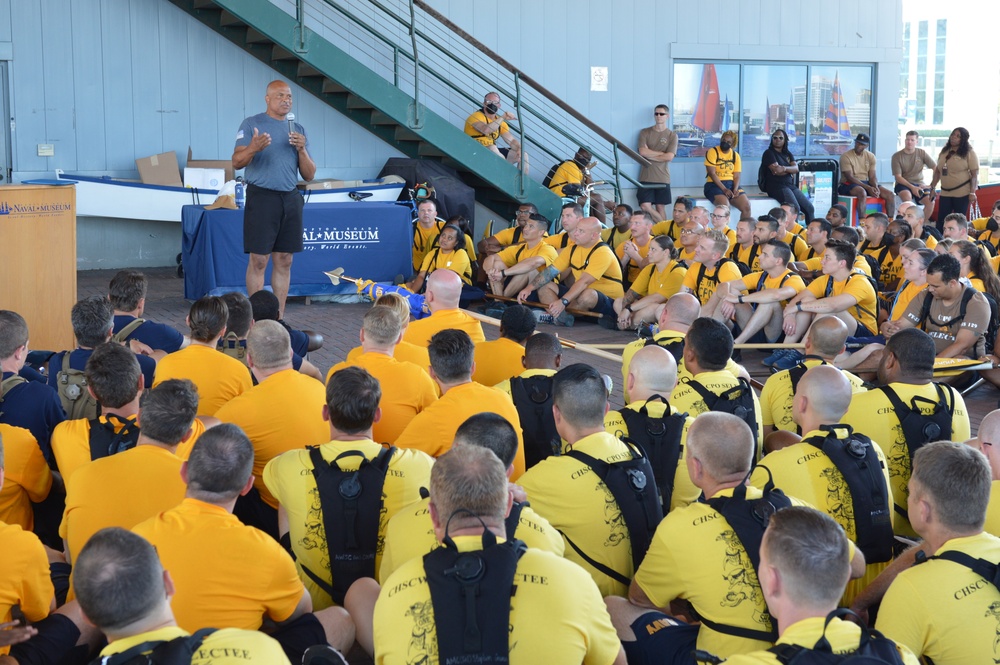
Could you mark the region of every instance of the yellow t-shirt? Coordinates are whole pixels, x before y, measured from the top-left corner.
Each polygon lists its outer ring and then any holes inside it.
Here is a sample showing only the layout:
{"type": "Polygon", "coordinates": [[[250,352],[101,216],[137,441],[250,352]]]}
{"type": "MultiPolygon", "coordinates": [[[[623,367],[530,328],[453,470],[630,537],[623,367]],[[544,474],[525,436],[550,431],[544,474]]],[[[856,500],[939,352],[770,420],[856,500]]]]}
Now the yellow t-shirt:
{"type": "Polygon", "coordinates": [[[567,184],[582,184],[584,180],[584,175],[580,166],[575,162],[571,160],[566,160],[560,164],[550,181],[551,184],[549,188],[552,192],[561,197],[565,195],[563,191],[563,186],[567,184]]]}
{"type": "MultiPolygon", "coordinates": [[[[707,167],[711,166],[715,168],[718,179],[723,182],[734,180],[734,173],[740,173],[742,170],[741,157],[734,149],[724,153],[719,147],[714,147],[707,150],[703,164],[707,167]]],[[[712,182],[711,176],[706,175],[706,182],[712,182]]]]}
{"type": "Polygon", "coordinates": [[[524,346],[508,338],[502,337],[496,340],[482,342],[475,344],[474,361],[475,365],[472,380],[486,386],[492,386],[519,374],[523,370],[522,359],[524,355],[524,346]]]}
{"type": "MultiPolygon", "coordinates": [[[[781,645],[786,644],[805,647],[811,650],[824,635],[830,643],[833,653],[844,654],[857,649],[860,641],[860,628],[854,623],[836,617],[825,627],[825,617],[812,617],[799,621],[784,629],[776,644],[781,645]]],[[[726,665],[779,665],[781,661],[773,652],[763,650],[745,654],[735,655],[725,660],[726,665]]],[[[897,645],[897,651],[905,665],[919,665],[919,661],[906,646],[897,645]]]]}
{"type": "Polygon", "coordinates": [[[187,488],[180,475],[182,460],[170,451],[155,445],[139,445],[133,449],[91,462],[76,471],[72,485],[68,487],[65,510],[59,532],[68,544],[69,554],[76,556],[92,535],[101,529],[114,526],[130,529],[140,522],[175,506],[183,500],[187,488]]]}
{"type": "Polygon", "coordinates": [[[632,282],[630,289],[643,297],[655,294],[660,295],[667,299],[679,292],[688,270],[677,261],[671,260],[667,267],[662,271],[654,264],[650,264],[641,270],[632,282]]]}
{"type": "Polygon", "coordinates": [[[465,122],[464,132],[484,146],[491,146],[495,145],[497,139],[510,131],[507,122],[501,119],[498,129],[491,133],[486,135],[481,134],[479,130],[474,127],[473,124],[479,122],[487,125],[491,124],[483,110],[480,110],[470,115],[465,122]]]}
{"type": "MultiPolygon", "coordinates": [[[[690,602],[699,615],[714,622],[753,630],[768,631],[772,625],[754,568],[742,544],[725,518],[707,503],[696,502],[667,514],[660,524],[634,580],[655,606],[666,607],[677,597],[690,602]]],[[[723,658],[770,647],[770,642],[724,635],[703,624],[698,632],[697,647],[723,658]]],[[[753,487],[747,487],[746,499],[761,498],[761,491],[753,487]]],[[[733,496],[732,488],[719,491],[713,497],[733,496]]]]}
{"type": "Polygon", "coordinates": [[[552,265],[561,273],[569,268],[574,278],[578,280],[583,273],[591,275],[595,280],[588,287],[611,298],[617,298],[623,296],[622,275],[620,263],[612,250],[606,245],[601,243],[591,248],[575,246],[562,250],[552,265]]]}
{"type": "Polygon", "coordinates": [[[335,372],[350,366],[357,366],[363,368],[379,381],[382,393],[379,405],[381,409],[381,419],[373,425],[373,438],[382,443],[393,443],[413,418],[437,399],[437,387],[426,371],[409,362],[402,362],[391,356],[376,352],[361,353],[355,359],[336,364],[329,370],[326,376],[327,384],[335,372]]]}
{"type": "MultiPolygon", "coordinates": [[[[513,665],[544,663],[551,665],[606,665],[613,662],[622,648],[599,592],[584,571],[549,552],[529,547],[517,564],[515,579],[517,588],[510,601],[509,662],[513,665]]],[[[414,558],[404,564],[385,581],[375,607],[373,623],[376,665],[393,665],[405,663],[438,664],[436,623],[422,558],[414,558]]],[[[481,550],[481,537],[459,536],[454,539],[459,551],[481,550]]]]}
{"type": "MultiPolygon", "coordinates": [[[[619,507],[612,494],[587,465],[570,456],[550,456],[534,466],[518,481],[524,489],[533,508],[591,558],[630,579],[634,573],[629,535],[619,507]]],[[[574,449],[601,460],[614,461],[630,453],[625,445],[610,433],[600,432],[582,438],[573,445],[565,444],[563,450],[574,449]]],[[[614,595],[626,596],[627,587],[588,564],[570,545],[565,550],[565,557],[583,568],[593,577],[602,596],[614,595]]]]}
{"type": "Polygon", "coordinates": [[[575,246],[575,242],[572,241],[566,231],[563,231],[557,234],[549,236],[543,238],[543,242],[555,248],[557,252],[568,247],[575,246]]]}
{"type": "Polygon", "coordinates": [[[12,525],[18,525],[28,532],[34,528],[34,518],[31,504],[43,501],[48,495],[52,485],[53,477],[36,440],[29,430],[0,423],[0,439],[2,439],[4,451],[3,470],[3,484],[0,488],[0,522],[12,525]]]}
{"type": "Polygon", "coordinates": [[[540,257],[544,259],[545,263],[536,270],[540,273],[544,268],[552,265],[558,256],[558,252],[555,247],[545,242],[539,242],[534,248],[530,248],[527,244],[513,245],[505,248],[498,253],[499,259],[508,267],[512,267],[518,263],[530,258],[540,257]]]}
{"type": "MultiPolygon", "coordinates": [[[[866,260],[859,254],[856,258],[854,264],[854,271],[862,273],[869,277],[872,277],[871,268],[866,260]]],[[[809,271],[820,271],[822,267],[822,252],[819,255],[808,259],[803,262],[809,271]]]]}
{"type": "Polygon", "coordinates": [[[612,225],[612,226],[601,231],[601,240],[617,251],[618,247],[623,243],[632,239],[631,229],[627,229],[623,232],[618,230],[618,228],[612,225]]]}
{"type": "Polygon", "coordinates": [[[653,225],[651,232],[652,236],[666,235],[670,236],[675,241],[679,240],[680,237],[681,225],[676,223],[672,220],[664,220],[653,225]]]}
{"type": "Polygon", "coordinates": [[[889,320],[895,321],[901,318],[904,314],[909,303],[927,287],[926,283],[918,285],[912,282],[906,281],[899,290],[893,302],[889,316],[889,320]]]}
{"type": "Polygon", "coordinates": [[[518,226],[513,226],[501,230],[494,234],[493,237],[501,246],[506,247],[516,243],[514,242],[523,243],[522,236],[518,231],[522,227],[518,226]]]}
{"type": "MultiPolygon", "coordinates": [[[[312,597],[314,610],[333,606],[333,600],[300,569],[304,566],[327,583],[331,582],[331,571],[324,522],[310,455],[307,450],[293,450],[274,459],[264,468],[263,479],[288,516],[290,538],[300,577],[312,597]]],[[[390,460],[382,491],[383,503],[379,521],[379,539],[375,554],[374,571],[378,572],[383,549],[387,523],[401,508],[420,499],[419,491],[421,487],[429,487],[430,470],[434,460],[419,451],[397,449],[390,460]]],[[[324,460],[331,461],[343,452],[360,451],[366,459],[372,460],[383,450],[381,446],[369,440],[352,441],[331,441],[319,447],[324,460]]],[[[356,470],[360,464],[360,457],[348,456],[339,461],[339,466],[345,470],[356,470]]]]}
{"type": "MultiPolygon", "coordinates": [[[[646,345],[646,340],[640,339],[632,342],[624,347],[622,355],[622,374],[624,395],[626,403],[630,401],[627,389],[627,379],[631,360],[635,353],[646,345]]],[[[662,346],[671,345],[675,342],[684,339],[684,333],[672,330],[661,330],[653,336],[654,342],[662,346]]],[[[678,383],[689,380],[693,378],[681,356],[677,371],[678,383]]],[[[739,376],[741,368],[736,362],[730,359],[727,363],[725,370],[735,378],[739,376]]]]}
{"type": "MultiPolygon", "coordinates": [[[[907,510],[908,486],[911,470],[911,459],[898,416],[883,389],[874,389],[869,391],[854,394],[849,409],[842,419],[843,422],[864,433],[880,446],[888,462],[893,495],[896,506],[903,511],[907,510]]],[[[934,406],[939,400],[935,385],[931,383],[920,385],[891,382],[890,387],[896,392],[903,404],[909,407],[915,395],[929,401],[916,401],[922,414],[930,414],[934,406]]],[[[951,441],[963,441],[970,438],[970,422],[962,395],[948,385],[942,385],[949,404],[954,404],[951,441]]],[[[894,528],[897,535],[913,538],[917,535],[902,514],[896,514],[894,528]]]]}
{"type": "MultiPolygon", "coordinates": [[[[775,277],[768,276],[762,271],[758,272],[754,272],[742,277],[742,281],[744,286],[748,292],[753,293],[759,290],[775,289],[779,288],[788,287],[794,288],[796,295],[806,288],[804,282],[800,276],[787,269],[783,273],[775,277]],[[761,285],[761,277],[765,278],[761,285]]],[[[787,299],[779,302],[783,308],[787,303],[787,299]]]]}
{"type": "Polygon", "coordinates": [[[254,445],[254,485],[258,490],[263,501],[274,508],[279,504],[262,481],[263,468],[269,461],[284,452],[322,443],[330,439],[330,425],[323,418],[322,412],[326,402],[325,385],[290,368],[271,375],[249,391],[228,403],[215,414],[219,420],[240,426],[254,445]]]}
{"type": "Polygon", "coordinates": [[[693,246],[690,250],[684,247],[680,247],[678,255],[678,260],[683,262],[690,267],[692,266],[694,262],[695,249],[693,246]]]}
{"type": "Polygon", "coordinates": [[[457,329],[465,331],[470,337],[473,343],[485,341],[485,336],[480,322],[460,309],[449,309],[435,311],[429,316],[410,323],[404,333],[404,341],[426,349],[434,334],[446,329],[457,329]]]}
{"type": "Polygon", "coordinates": [[[170,572],[177,589],[170,602],[177,624],[184,630],[193,632],[207,627],[259,629],[264,616],[276,622],[286,621],[292,614],[305,591],[292,558],[274,539],[258,529],[244,525],[225,508],[186,497],[179,505],[136,525],[132,530],[155,546],[163,567],[170,572]]]}
{"type": "MultiPolygon", "coordinates": [[[[688,429],[695,419],[689,416],[685,419],[680,438],[680,454],[673,480],[673,490],[670,503],[670,510],[685,506],[696,500],[702,491],[691,482],[686,463],[686,440],[688,429]]],[[[610,410],[606,413],[604,422],[606,431],[620,439],[630,436],[629,429],[620,411],[610,410]]],[[[628,404],[625,408],[638,413],[646,405],[648,416],[655,418],[663,418],[667,405],[660,401],[638,401],[628,404]]],[[[679,413],[675,408],[670,407],[671,416],[679,413]]]]}
{"type": "Polygon", "coordinates": [[[396,446],[420,450],[434,457],[438,457],[449,450],[458,427],[470,416],[484,412],[495,413],[507,419],[517,432],[519,447],[515,459],[512,480],[516,480],[525,470],[522,432],[518,413],[510,397],[495,389],[472,381],[451,388],[435,402],[415,417],[396,440],[396,446]]]}
{"type": "Polygon", "coordinates": [[[439,219],[429,228],[424,228],[418,223],[414,225],[412,244],[412,252],[413,268],[415,272],[419,271],[425,256],[434,245],[437,237],[445,224],[444,220],[439,219]]]}
{"type": "MultiPolygon", "coordinates": [[[[385,545],[378,574],[378,580],[384,581],[401,566],[414,557],[421,557],[440,546],[434,531],[429,509],[429,499],[422,499],[403,508],[389,522],[385,535],[385,545]]],[[[520,513],[514,537],[524,542],[526,546],[550,552],[560,557],[564,555],[565,546],[561,536],[544,518],[539,515],[528,505],[524,505],[520,513]]]]}
{"type": "MultiPolygon", "coordinates": [[[[518,374],[517,377],[526,379],[535,376],[553,376],[557,370],[539,369],[533,369],[531,370],[525,370],[518,374]]],[[[496,384],[494,388],[504,393],[509,397],[512,395],[511,390],[510,379],[507,379],[496,384]]]]}
{"type": "MultiPolygon", "coordinates": [[[[271,665],[291,665],[280,644],[268,635],[255,630],[251,631],[232,628],[224,628],[207,635],[201,645],[191,658],[191,665],[251,665],[257,663],[271,665]]],[[[100,655],[104,657],[120,653],[146,642],[168,641],[189,635],[176,625],[152,631],[117,640],[104,648],[100,655]]]]}
{"type": "MultiPolygon", "coordinates": [[[[787,494],[800,499],[826,513],[837,521],[851,541],[858,540],[852,495],[843,474],[819,447],[804,441],[770,453],[761,460],[751,477],[751,484],[762,489],[768,481],[768,470],[775,486],[787,494]]],[[[849,606],[860,591],[866,587],[892,560],[882,562],[868,562],[863,578],[849,580],[841,605],[849,606]]],[[[888,490],[887,503],[890,523],[895,519],[892,504],[891,486],[885,455],[877,445],[873,445],[888,490]]],[[[804,434],[803,440],[818,437],[821,441],[827,434],[819,430],[813,430],[804,434]]],[[[835,429],[834,433],[840,439],[846,439],[846,429],[835,429]]]]}
{"type": "MultiPolygon", "coordinates": [[[[885,636],[909,648],[913,653],[931,660],[937,665],[965,665],[973,663],[989,663],[997,661],[1000,645],[997,641],[997,612],[1000,607],[1000,590],[966,567],[949,561],[930,560],[900,573],[890,586],[880,606],[876,626],[885,636]]],[[[956,538],[947,541],[935,554],[947,551],[958,551],[993,562],[1000,561],[1000,539],[984,533],[973,536],[956,538]]]]}
{"type": "MultiPolygon", "coordinates": [[[[636,265],[630,259],[627,265],[628,271],[627,281],[631,283],[637,278],[639,274],[644,268],[636,265]]],[[[640,257],[645,259],[648,255],[649,250],[652,242],[652,235],[644,246],[637,245],[640,257]]],[[[619,244],[614,250],[616,257],[621,261],[625,257],[623,244],[619,244]]]]}
{"type": "Polygon", "coordinates": [[[994,480],[991,486],[991,491],[990,500],[987,508],[986,521],[984,529],[987,533],[1000,537],[1000,481],[994,480]]]}
{"type": "MultiPolygon", "coordinates": [[[[739,385],[739,380],[727,369],[722,370],[703,372],[693,377],[679,378],[678,383],[668,401],[680,412],[685,412],[694,417],[709,411],[705,402],[699,394],[688,385],[692,380],[696,380],[711,392],[720,395],[739,385]]],[[[755,434],[757,443],[763,440],[761,405],[756,393],[751,389],[753,395],[754,409],[757,428],[755,434]]]]}
{"type": "Polygon", "coordinates": [[[795,261],[804,261],[808,256],[811,249],[802,237],[790,231],[788,231],[782,241],[789,245],[792,251],[793,255],[795,261]]]}
{"type": "Polygon", "coordinates": [[[189,379],[197,385],[199,397],[198,416],[213,416],[220,407],[235,397],[249,390],[253,386],[250,370],[240,361],[214,349],[196,344],[191,344],[185,348],[167,355],[157,363],[153,387],[169,379],[189,379]]]}
{"type": "MultiPolygon", "coordinates": [[[[792,403],[794,395],[790,370],[785,370],[774,373],[767,378],[760,395],[760,399],[762,411],[763,425],[772,426],[778,430],[795,432],[799,429],[792,416],[792,403]]],[[[864,381],[851,373],[841,369],[842,374],[848,379],[854,393],[865,391],[864,381]]],[[[810,357],[802,361],[806,368],[811,368],[827,363],[816,357],[810,357]]]]}
{"type": "MultiPolygon", "coordinates": [[[[409,362],[414,364],[421,368],[429,377],[429,365],[430,367],[429,355],[426,346],[419,346],[403,340],[396,345],[393,352],[393,357],[400,362],[409,362]]],[[[363,349],[360,345],[351,349],[347,355],[346,362],[350,362],[354,361],[363,353],[363,349]]]]}
{"type": "Polygon", "coordinates": [[[851,273],[845,281],[836,281],[829,275],[822,275],[809,284],[807,288],[818,300],[827,297],[826,290],[828,282],[834,281],[829,296],[850,295],[856,299],[856,304],[847,308],[846,311],[872,333],[877,333],[878,329],[875,317],[877,309],[876,293],[868,279],[851,273]]]}
{"type": "Polygon", "coordinates": [[[866,247],[866,243],[862,243],[862,248],[858,253],[870,256],[877,261],[881,269],[881,273],[880,282],[884,284],[890,284],[899,279],[902,274],[902,258],[901,254],[893,257],[891,251],[888,251],[886,247],[878,246],[866,247]]]}
{"type": "Polygon", "coordinates": [[[727,254],[727,257],[748,266],[752,272],[760,272],[760,267],[759,262],[761,250],[761,246],[756,244],[752,244],[746,248],[741,245],[734,245],[727,254]]]}
{"type": "Polygon", "coordinates": [[[446,253],[438,248],[434,248],[427,252],[419,270],[429,275],[439,269],[448,269],[460,276],[464,284],[471,285],[472,272],[469,256],[465,250],[459,249],[446,253]]]}
{"type": "MultiPolygon", "coordinates": [[[[80,467],[84,466],[91,462],[91,454],[89,441],[90,423],[87,419],[65,420],[54,428],[51,438],[51,446],[58,468],[68,489],[71,484],[70,479],[80,467]]],[[[117,418],[111,419],[102,414],[99,419],[102,423],[111,422],[116,433],[120,432],[123,426],[117,418]]],[[[135,422],[137,417],[130,417],[128,421],[135,422]]]]}
{"type": "Polygon", "coordinates": [[[718,287],[722,283],[742,278],[741,272],[734,262],[726,260],[721,260],[714,268],[708,268],[699,262],[691,263],[684,280],[683,286],[691,291],[703,305],[707,304],[718,287]]]}
{"type": "MultiPolygon", "coordinates": [[[[12,621],[11,608],[16,605],[30,622],[37,622],[47,617],[55,596],[50,576],[48,559],[44,548],[38,537],[16,525],[0,522],[0,569],[3,573],[0,577],[0,624],[12,621]]],[[[9,647],[0,646],[0,656],[9,653],[9,647]]]]}

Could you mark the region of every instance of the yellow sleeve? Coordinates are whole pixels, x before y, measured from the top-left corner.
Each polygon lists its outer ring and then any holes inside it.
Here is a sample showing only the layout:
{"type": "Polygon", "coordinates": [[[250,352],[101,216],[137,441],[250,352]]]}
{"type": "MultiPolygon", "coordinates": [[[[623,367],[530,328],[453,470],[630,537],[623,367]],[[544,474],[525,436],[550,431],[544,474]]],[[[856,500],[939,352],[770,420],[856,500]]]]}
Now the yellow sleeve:
{"type": "Polygon", "coordinates": [[[496,256],[508,267],[516,266],[517,258],[517,253],[521,245],[510,245],[499,252],[496,256]]]}
{"type": "Polygon", "coordinates": [[[619,411],[615,411],[609,410],[605,415],[604,423],[605,431],[620,439],[628,435],[628,429],[626,424],[619,411]]]}
{"type": "Polygon", "coordinates": [[[429,251],[424,257],[422,263],[418,272],[429,272],[433,266],[433,260],[438,256],[439,252],[429,251]]]}
{"type": "Polygon", "coordinates": [[[642,296],[649,295],[649,285],[652,274],[656,267],[654,264],[650,264],[641,270],[639,274],[633,282],[630,289],[642,296]]]}
{"type": "Polygon", "coordinates": [[[737,266],[733,262],[727,261],[718,269],[718,282],[719,284],[740,279],[742,274],[737,266]]]}
{"type": "Polygon", "coordinates": [[[598,280],[602,279],[609,268],[615,260],[614,254],[608,249],[606,250],[602,248],[602,250],[596,251],[590,260],[585,272],[598,280]]]}
{"type": "Polygon", "coordinates": [[[553,247],[545,243],[540,243],[537,254],[535,255],[542,257],[545,261],[546,266],[552,266],[558,256],[558,251],[553,247]]]}
{"type": "Polygon", "coordinates": [[[560,273],[569,268],[570,260],[570,252],[573,247],[566,247],[560,251],[553,265],[560,273]]]}
{"type": "Polygon", "coordinates": [[[349,361],[345,361],[332,366],[329,370],[325,377],[325,383],[329,383],[330,379],[336,372],[349,366],[349,361]]]}
{"type": "Polygon", "coordinates": [[[742,277],[741,281],[746,290],[752,293],[756,291],[758,283],[763,272],[754,272],[742,277]]]}
{"type": "Polygon", "coordinates": [[[689,289],[693,292],[695,291],[697,283],[697,276],[701,267],[701,263],[693,263],[687,270],[682,286],[689,289]]]}
{"type": "Polygon", "coordinates": [[[734,166],[733,173],[741,173],[742,169],[742,164],[740,154],[734,150],[734,166]]]}
{"type": "Polygon", "coordinates": [[[816,271],[821,269],[822,263],[822,257],[813,257],[804,261],[806,268],[811,271],[816,271]]]}
{"type": "Polygon", "coordinates": [[[826,297],[825,294],[825,289],[828,281],[833,278],[827,276],[823,276],[814,280],[804,289],[807,290],[814,295],[817,299],[826,297]]]}
{"type": "Polygon", "coordinates": [[[494,234],[494,239],[500,244],[506,246],[512,243],[515,231],[515,227],[510,227],[501,230],[494,234]]]}
{"type": "Polygon", "coordinates": [[[669,299],[670,297],[679,292],[687,273],[687,268],[679,267],[671,271],[662,289],[656,291],[661,295],[669,299]]]}

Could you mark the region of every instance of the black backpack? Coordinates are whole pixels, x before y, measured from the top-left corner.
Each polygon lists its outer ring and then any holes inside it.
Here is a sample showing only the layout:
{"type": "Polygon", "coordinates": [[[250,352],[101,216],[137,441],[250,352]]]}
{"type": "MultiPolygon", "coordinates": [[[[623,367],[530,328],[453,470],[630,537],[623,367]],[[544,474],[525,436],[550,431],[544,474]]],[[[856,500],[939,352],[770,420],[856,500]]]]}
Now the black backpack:
{"type": "Polygon", "coordinates": [[[802,441],[823,451],[842,475],[850,491],[856,532],[855,541],[868,563],[878,563],[890,561],[893,557],[894,534],[891,522],[891,495],[882,472],[882,466],[871,439],[863,434],[855,433],[849,425],[841,424],[833,426],[824,425],[819,428],[827,434],[823,437],[811,437],[802,441]],[[834,432],[838,428],[847,429],[847,439],[839,439],[834,432]]]}
{"type": "Polygon", "coordinates": [[[561,438],[556,430],[552,408],[552,393],[553,377],[539,375],[526,378],[514,377],[510,379],[511,397],[519,415],[523,434],[525,461],[526,468],[530,468],[547,457],[559,454],[561,447],[561,438]]]}
{"type": "MultiPolygon", "coordinates": [[[[952,421],[955,409],[955,400],[953,396],[949,404],[947,395],[953,393],[935,382],[934,386],[937,394],[936,401],[919,396],[912,396],[909,405],[904,404],[895,391],[887,385],[876,389],[883,391],[890,403],[900,423],[904,436],[911,465],[914,454],[925,444],[940,440],[950,440],[952,436],[952,421]],[[917,402],[934,405],[930,415],[922,415],[917,402]]],[[[897,504],[894,510],[908,519],[907,511],[897,504]]]]}
{"type": "Polygon", "coordinates": [[[676,338],[663,338],[657,339],[655,335],[645,340],[643,346],[655,345],[665,349],[672,355],[678,364],[683,360],[683,352],[685,344],[685,339],[683,336],[676,338]]]}
{"type": "MultiPolygon", "coordinates": [[[[882,265],[890,250],[888,246],[879,248],[880,250],[877,257],[867,254],[866,251],[869,247],[870,241],[865,239],[858,251],[858,252],[867,262],[871,270],[872,278],[881,286],[882,265]]],[[[880,290],[876,287],[876,291],[880,290]]]]}
{"type": "Polygon", "coordinates": [[[652,395],[638,411],[623,407],[619,412],[628,430],[628,436],[623,439],[640,447],[649,459],[660,498],[663,515],[669,512],[674,486],[675,473],[683,452],[681,438],[688,413],[670,414],[670,404],[661,395],[652,395]],[[648,412],[648,403],[655,400],[662,402],[666,409],[662,417],[651,417],[648,412]]]}
{"type": "Polygon", "coordinates": [[[759,450],[758,429],[755,407],[753,390],[746,378],[738,377],[739,385],[729,389],[718,395],[712,392],[699,382],[693,378],[688,381],[688,385],[697,392],[710,411],[733,414],[742,419],[749,426],[754,438],[754,455],[753,459],[757,459],[759,450]]]}
{"type": "Polygon", "coordinates": [[[782,665],[903,665],[903,661],[894,642],[888,639],[880,632],[861,625],[861,635],[858,648],[854,651],[844,654],[834,654],[825,634],[826,630],[832,619],[850,615],[857,617],[848,608],[838,608],[827,615],[822,636],[811,649],[799,645],[783,644],[776,645],[767,650],[773,653],[782,665]]]}
{"type": "MultiPolygon", "coordinates": [[[[959,314],[948,321],[949,331],[953,324],[957,324],[965,319],[969,303],[977,292],[982,293],[990,308],[990,319],[984,332],[984,340],[987,355],[992,353],[997,332],[1000,327],[1000,318],[998,318],[998,308],[996,300],[988,293],[978,291],[971,287],[966,287],[963,292],[959,314]]],[[[930,313],[933,297],[925,291],[926,295],[921,305],[917,327],[926,332],[926,323],[930,313]]],[[[935,325],[942,325],[934,321],[935,325]]]]}
{"type": "MultiPolygon", "coordinates": [[[[551,167],[546,175],[542,180],[542,186],[551,189],[552,185],[552,179],[561,166],[564,164],[573,162],[573,160],[564,160],[559,162],[551,167]]],[[[566,184],[567,183],[557,183],[557,187],[558,185],[566,184]]]]}
{"type": "Polygon", "coordinates": [[[205,638],[215,632],[215,628],[204,628],[189,636],[183,636],[167,641],[154,641],[144,642],[122,652],[106,657],[100,657],[92,661],[90,665],[189,665],[205,638]]]}
{"type": "Polygon", "coordinates": [[[339,605],[343,604],[344,597],[351,584],[362,577],[375,577],[375,557],[378,541],[380,517],[383,504],[383,487],[389,464],[397,448],[383,448],[373,460],[369,460],[358,450],[346,450],[329,463],[323,458],[318,446],[308,447],[320,501],[329,559],[332,583],[328,583],[300,562],[303,572],[339,605]],[[340,469],[338,462],[345,457],[362,457],[359,468],[353,472],[340,469]]]}
{"type": "Polygon", "coordinates": [[[482,550],[460,552],[449,535],[444,538],[443,545],[423,556],[423,565],[433,610],[439,663],[474,663],[484,665],[506,665],[509,661],[509,627],[511,599],[516,590],[515,577],[518,562],[527,549],[524,543],[516,539],[497,544],[495,534],[484,529],[482,550]]]}
{"type": "Polygon", "coordinates": [[[90,419],[89,424],[89,441],[91,460],[107,457],[134,448],[137,444],[140,433],[139,425],[135,421],[120,417],[114,414],[106,414],[106,421],[102,422],[100,418],[90,419]],[[116,433],[113,420],[117,421],[121,426],[120,430],[116,433]]]}
{"type": "Polygon", "coordinates": [[[744,277],[752,272],[752,266],[760,250],[760,245],[754,243],[751,245],[749,257],[748,256],[749,264],[739,260],[739,252],[740,244],[734,244],[729,253],[728,258],[734,262],[744,277]]]}
{"type": "MultiPolygon", "coordinates": [[[[713,275],[706,277],[705,272],[706,274],[707,269],[705,265],[701,263],[696,280],[695,286],[693,290],[697,298],[700,291],[700,285],[703,279],[707,279],[718,286],[719,282],[719,273],[722,267],[727,263],[734,263],[739,267],[739,263],[727,257],[723,257],[717,262],[713,275]]],[[[741,274],[742,272],[742,268],[740,268],[741,274]]]]}
{"type": "MultiPolygon", "coordinates": [[[[640,447],[625,441],[630,454],[630,458],[610,463],[593,457],[577,450],[570,449],[564,454],[585,463],[602,481],[614,497],[629,533],[634,571],[639,568],[663,515],[656,489],[655,476],[649,460],[640,447]]],[[[609,577],[627,586],[632,581],[618,572],[588,556],[564,533],[562,533],[568,544],[589,564],[609,577]]]]}

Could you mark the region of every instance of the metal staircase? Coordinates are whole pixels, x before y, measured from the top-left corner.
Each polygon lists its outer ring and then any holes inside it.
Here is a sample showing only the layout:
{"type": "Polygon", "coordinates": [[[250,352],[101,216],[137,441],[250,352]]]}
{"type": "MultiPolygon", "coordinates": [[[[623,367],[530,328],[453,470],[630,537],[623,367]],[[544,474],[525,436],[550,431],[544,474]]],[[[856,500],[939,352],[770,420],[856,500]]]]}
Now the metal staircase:
{"type": "Polygon", "coordinates": [[[561,200],[539,182],[551,165],[572,156],[578,145],[586,146],[601,163],[594,175],[620,194],[623,179],[636,185],[636,181],[621,170],[623,157],[629,170],[645,160],[419,0],[394,0],[396,7],[385,6],[378,0],[169,0],[183,10],[410,157],[438,160],[455,169],[467,184],[474,188],[478,202],[504,215],[524,200],[535,203],[542,214],[558,220],[561,200]],[[494,89],[513,104],[518,120],[509,124],[531,158],[531,178],[464,134],[464,119],[481,104],[483,93],[494,89]]]}

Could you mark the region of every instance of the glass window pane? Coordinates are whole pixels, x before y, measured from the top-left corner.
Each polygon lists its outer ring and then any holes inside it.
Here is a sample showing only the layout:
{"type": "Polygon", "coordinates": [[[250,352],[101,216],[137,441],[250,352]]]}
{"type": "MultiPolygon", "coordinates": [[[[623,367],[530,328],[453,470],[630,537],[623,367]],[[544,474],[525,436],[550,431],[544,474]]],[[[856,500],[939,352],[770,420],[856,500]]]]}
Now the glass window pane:
{"type": "Polygon", "coordinates": [[[743,68],[742,134],[738,150],[743,159],[758,159],[770,144],[772,131],[783,128],[789,136],[789,149],[801,157],[805,136],[806,80],[807,68],[803,66],[762,65],[748,65],[743,68]]]}
{"type": "Polygon", "coordinates": [[[739,130],[737,111],[739,107],[739,64],[690,63],[678,63],[674,65],[673,128],[678,133],[678,148],[677,157],[702,157],[708,148],[718,145],[721,133],[727,129],[739,130]]]}
{"type": "Polygon", "coordinates": [[[813,66],[811,70],[809,112],[808,118],[810,133],[807,156],[840,155],[852,146],[854,136],[862,132],[871,134],[872,66],[813,66]]]}

